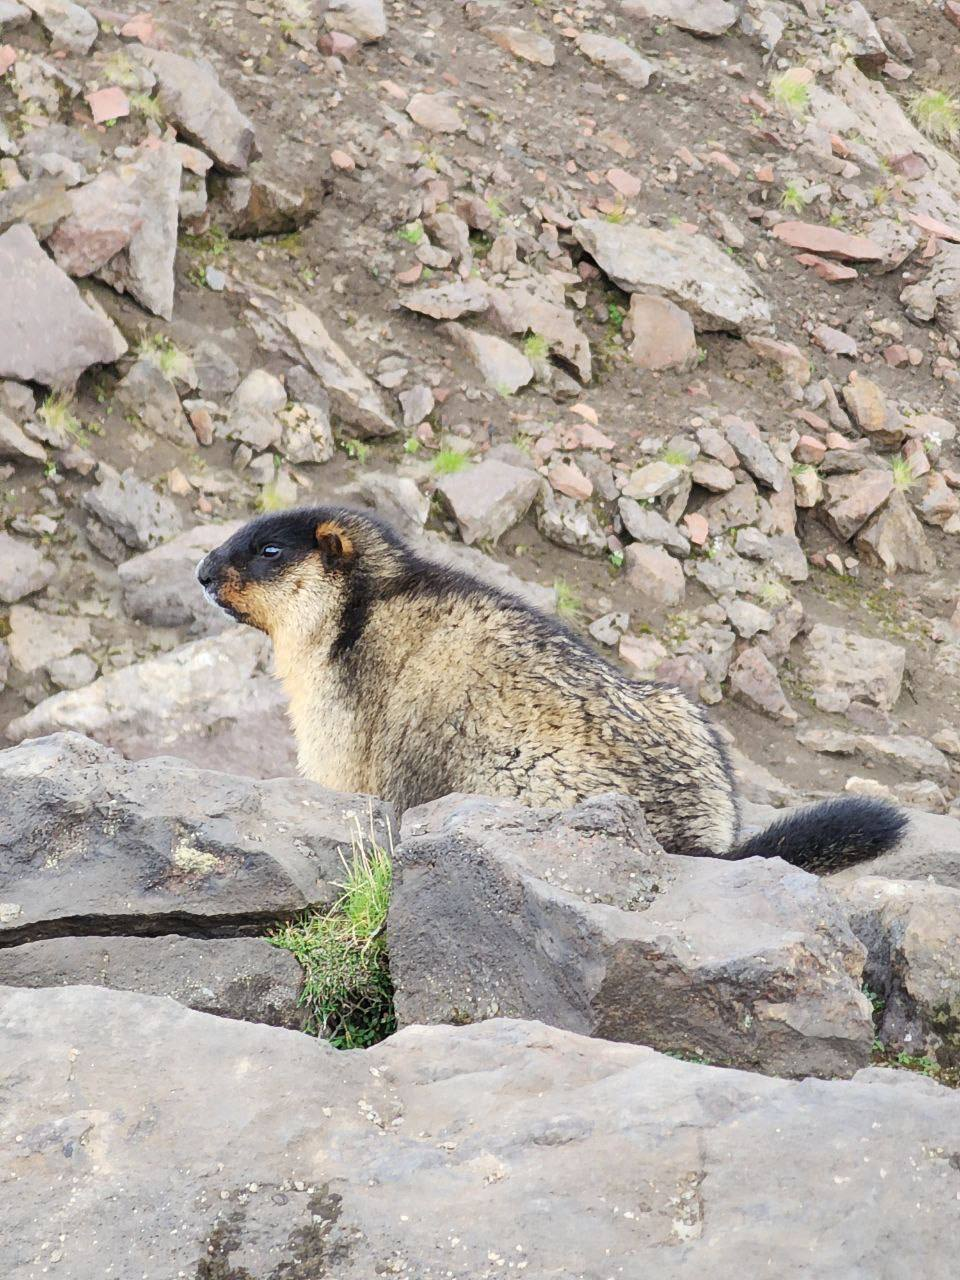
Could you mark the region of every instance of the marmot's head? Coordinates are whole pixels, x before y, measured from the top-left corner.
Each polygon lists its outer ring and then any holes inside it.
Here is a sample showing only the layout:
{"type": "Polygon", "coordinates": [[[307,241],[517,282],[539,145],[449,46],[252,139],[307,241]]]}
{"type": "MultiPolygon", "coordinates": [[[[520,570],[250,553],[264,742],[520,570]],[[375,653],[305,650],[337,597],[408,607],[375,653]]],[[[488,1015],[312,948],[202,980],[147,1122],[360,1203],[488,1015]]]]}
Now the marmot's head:
{"type": "Polygon", "coordinates": [[[400,573],[405,549],[392,532],[373,517],[346,508],[322,507],[296,509],[252,520],[202,560],[196,573],[207,597],[237,620],[275,636],[281,632],[309,633],[339,622],[352,601],[368,597],[378,584],[400,573]]]}

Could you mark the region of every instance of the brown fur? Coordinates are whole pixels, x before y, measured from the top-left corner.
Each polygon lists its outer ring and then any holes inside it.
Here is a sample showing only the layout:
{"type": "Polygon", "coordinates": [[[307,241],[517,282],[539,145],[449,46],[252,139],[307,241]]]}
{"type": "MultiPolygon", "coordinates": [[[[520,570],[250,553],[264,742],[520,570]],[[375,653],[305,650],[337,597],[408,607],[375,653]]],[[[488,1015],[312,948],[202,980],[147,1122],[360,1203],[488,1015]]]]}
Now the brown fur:
{"type": "Polygon", "coordinates": [[[403,809],[454,791],[510,796],[538,805],[569,806],[592,794],[613,790],[629,793],[643,802],[650,827],[669,851],[726,854],[737,840],[738,821],[728,765],[716,732],[700,709],[676,688],[630,679],[589,649],[564,627],[479,582],[422,560],[374,518],[344,509],[319,509],[266,517],[247,526],[205,560],[198,572],[209,593],[235,617],[270,634],[289,703],[302,773],[336,791],[377,793],[403,809]],[[268,560],[263,547],[280,552],[268,560]]]}

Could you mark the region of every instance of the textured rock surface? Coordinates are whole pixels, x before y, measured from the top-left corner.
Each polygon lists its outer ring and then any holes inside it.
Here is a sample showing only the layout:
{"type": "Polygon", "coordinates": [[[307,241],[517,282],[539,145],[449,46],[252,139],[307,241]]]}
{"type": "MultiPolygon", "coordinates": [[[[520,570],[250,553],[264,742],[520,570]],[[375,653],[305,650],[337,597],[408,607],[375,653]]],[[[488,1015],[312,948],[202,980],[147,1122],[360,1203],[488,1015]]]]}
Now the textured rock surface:
{"type": "Polygon", "coordinates": [[[58,937],[12,946],[0,946],[0,986],[36,988],[85,985],[170,997],[191,1008],[225,1017],[300,1030],[304,1021],[304,1008],[298,1003],[304,975],[294,957],[261,938],[188,938],[169,934],[158,937],[58,937]]]}
{"type": "Polygon", "coordinates": [[[219,525],[201,525],[180,534],[150,551],[130,558],[118,566],[117,575],[122,588],[124,608],[131,617],[154,626],[169,627],[186,626],[199,635],[222,631],[230,621],[224,613],[212,605],[198,588],[195,569],[205,555],[230,537],[242,523],[237,521],[219,525]]]}
{"type": "MultiPolygon", "coordinates": [[[[369,798],[334,794],[297,778],[262,782],[196,768],[163,757],[134,763],[77,734],[50,736],[0,753],[0,895],[5,906],[0,917],[0,938],[7,944],[56,936],[119,932],[153,934],[174,932],[213,933],[285,919],[311,906],[329,906],[337,898],[343,869],[338,850],[349,846],[354,818],[367,819],[369,798]]],[[[373,801],[375,826],[384,841],[386,808],[373,801]]]]}
{"type": "Polygon", "coordinates": [[[496,542],[505,532],[525,516],[539,489],[539,479],[534,471],[488,458],[479,464],[440,479],[436,485],[457,521],[462,540],[468,545],[480,541],[496,542]]]}
{"type": "Polygon", "coordinates": [[[229,761],[230,770],[259,777],[276,777],[295,773],[294,745],[287,721],[282,689],[271,674],[272,658],[266,636],[252,630],[235,628],[216,636],[192,642],[168,653],[104,675],[84,688],[51,696],[7,726],[7,737],[13,741],[65,731],[83,733],[136,759],[162,754],[172,754],[204,767],[229,761]]]}
{"type": "Polygon", "coordinates": [[[25,225],[13,226],[0,237],[0,377],[37,382],[50,387],[72,387],[81,373],[93,364],[113,362],[126,351],[126,343],[114,324],[88,307],[74,283],[45,255],[32,231],[25,225]]]}
{"type": "Polygon", "coordinates": [[[754,1274],[800,1275],[814,1263],[819,1276],[892,1276],[891,1259],[908,1245],[911,1265],[931,1280],[948,1280],[954,1263],[947,1225],[956,1220],[956,1174],[950,1154],[960,1147],[960,1098],[928,1082],[874,1069],[852,1082],[782,1081],[679,1062],[639,1047],[591,1041],[533,1023],[495,1021],[471,1028],[410,1028],[367,1054],[342,1054],[294,1032],[222,1021],[156,998],[77,987],[68,991],[0,991],[4,1070],[31,1083],[9,1095],[0,1117],[0,1212],[5,1228],[0,1254],[5,1275],[33,1279],[54,1253],[65,1275],[99,1276],[105,1257],[122,1257],[129,1274],[145,1278],[284,1275],[364,1280],[381,1273],[418,1279],[442,1271],[463,1280],[486,1280],[514,1268],[534,1276],[604,1277],[652,1272],[671,1280],[699,1273],[723,1280],[754,1274]]]}
{"type": "Polygon", "coordinates": [[[496,1016],[533,1016],[567,1029],[692,1053],[716,1062],[792,1074],[848,1074],[867,1063],[873,1034],[868,1005],[858,986],[863,956],[838,906],[817,879],[775,860],[736,862],[666,856],[652,840],[635,801],[603,796],[563,815],[472,797],[454,797],[406,813],[396,857],[388,933],[399,1023],[474,1021],[496,1016]]]}

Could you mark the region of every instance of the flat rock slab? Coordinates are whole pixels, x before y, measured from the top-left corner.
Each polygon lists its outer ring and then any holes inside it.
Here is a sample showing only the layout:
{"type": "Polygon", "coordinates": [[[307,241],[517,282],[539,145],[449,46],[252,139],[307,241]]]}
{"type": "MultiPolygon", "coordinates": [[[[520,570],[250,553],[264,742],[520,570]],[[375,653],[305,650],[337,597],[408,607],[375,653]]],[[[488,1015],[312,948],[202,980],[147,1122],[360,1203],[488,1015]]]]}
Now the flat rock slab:
{"type": "Polygon", "coordinates": [[[616,284],[628,293],[641,292],[665,297],[689,312],[697,330],[739,331],[768,326],[771,314],[758,286],[744,270],[727,255],[717,243],[703,235],[631,225],[611,223],[601,219],[584,219],[573,224],[572,234],[602,270],[616,284]]]}
{"type": "Polygon", "coordinates": [[[115,362],[128,347],[114,323],[88,306],[74,283],[42,250],[31,228],[19,223],[0,235],[0,377],[60,388],[72,388],[82,372],[93,364],[115,362]]]}
{"type": "Polygon", "coordinates": [[[960,1095],[904,1072],[871,1070],[852,1081],[784,1081],[678,1061],[635,1046],[589,1040],[535,1023],[492,1021],[476,1027],[411,1027],[372,1050],[345,1054],[299,1033],[213,1018],[158,998],[88,988],[42,991],[0,990],[0,1052],[6,1083],[0,1121],[0,1272],[10,1280],[37,1280],[50,1272],[82,1280],[103,1276],[105,1259],[122,1260],[123,1274],[146,1280],[227,1277],[368,1280],[374,1276],[484,1280],[509,1274],[589,1280],[650,1275],[667,1280],[742,1280],[743,1276],[890,1277],[901,1274],[891,1258],[909,1258],[909,1272],[933,1280],[955,1276],[960,1095]]]}
{"type": "Polygon", "coordinates": [[[281,685],[273,676],[270,640],[252,629],[233,627],[220,634],[191,642],[164,654],[109,673],[83,687],[51,696],[6,726],[6,737],[13,742],[63,731],[82,732],[136,760],[165,753],[207,768],[212,763],[233,773],[272,778],[296,773],[295,749],[286,714],[286,701],[281,685]]]}
{"type": "Polygon", "coordinates": [[[377,830],[384,834],[390,813],[377,800],[328,792],[304,780],[287,778],[263,782],[197,769],[164,757],[134,763],[80,735],[62,733],[0,752],[0,945],[57,936],[112,933],[223,933],[289,918],[306,909],[331,905],[339,895],[344,872],[339,850],[348,850],[356,819],[369,828],[370,805],[377,830]]]}
{"type": "Polygon", "coordinates": [[[733,861],[667,856],[651,837],[635,800],[608,794],[563,813],[477,797],[451,797],[406,813],[395,859],[388,934],[398,1022],[469,1022],[497,1016],[533,1017],[570,1030],[695,1054],[713,1062],[788,1075],[848,1075],[868,1061],[873,1034],[869,1005],[859,988],[864,954],[838,904],[819,880],[776,859],[733,861]]]}
{"type": "Polygon", "coordinates": [[[85,985],[170,997],[191,1008],[225,1017],[302,1030],[306,1012],[299,1002],[304,973],[292,955],[260,938],[200,939],[168,935],[160,937],[62,937],[0,948],[0,986],[36,988],[85,985]]]}

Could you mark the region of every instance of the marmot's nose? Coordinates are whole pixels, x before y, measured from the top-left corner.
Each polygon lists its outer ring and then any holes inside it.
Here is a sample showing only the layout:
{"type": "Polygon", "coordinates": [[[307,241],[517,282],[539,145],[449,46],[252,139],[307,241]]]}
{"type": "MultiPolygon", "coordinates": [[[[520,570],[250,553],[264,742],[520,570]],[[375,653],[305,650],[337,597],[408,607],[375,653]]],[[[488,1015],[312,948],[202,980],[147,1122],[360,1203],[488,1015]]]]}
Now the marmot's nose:
{"type": "Polygon", "coordinates": [[[211,555],[207,555],[198,564],[196,570],[196,575],[201,585],[205,587],[212,583],[214,576],[214,567],[211,555]]]}

